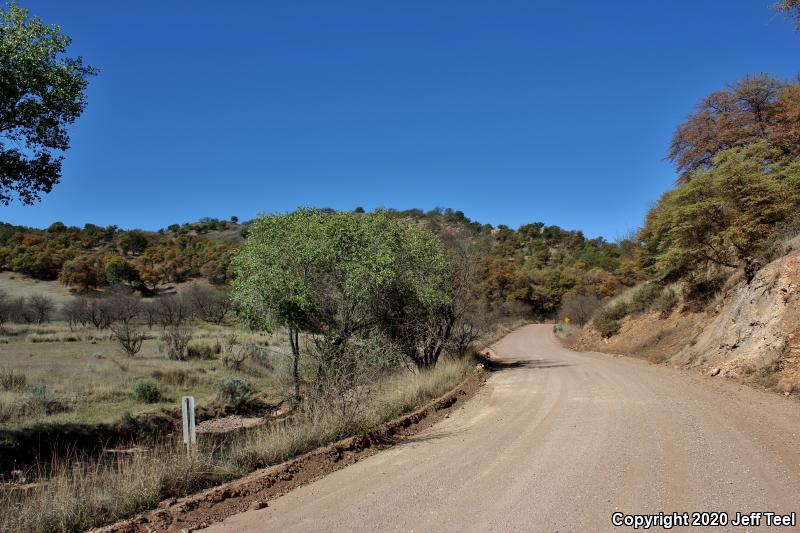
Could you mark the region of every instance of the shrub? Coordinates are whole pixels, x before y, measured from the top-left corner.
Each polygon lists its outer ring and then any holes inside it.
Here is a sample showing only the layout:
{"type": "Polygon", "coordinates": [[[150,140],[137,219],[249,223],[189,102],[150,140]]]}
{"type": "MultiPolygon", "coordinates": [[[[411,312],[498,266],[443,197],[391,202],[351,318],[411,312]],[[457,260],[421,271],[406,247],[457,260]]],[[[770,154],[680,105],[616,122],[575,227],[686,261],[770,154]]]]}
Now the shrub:
{"type": "Polygon", "coordinates": [[[192,318],[192,311],[188,301],[183,296],[177,295],[166,295],[154,299],[151,304],[153,309],[154,318],[165,330],[179,328],[192,318]]]}
{"type": "Polygon", "coordinates": [[[183,360],[187,357],[188,345],[193,333],[187,328],[180,326],[168,326],[164,331],[162,335],[162,341],[166,347],[167,355],[169,359],[176,360],[183,360]]]}
{"type": "Polygon", "coordinates": [[[52,298],[42,295],[32,295],[28,301],[28,305],[33,317],[33,321],[40,325],[50,321],[55,308],[52,298]]]}
{"type": "Polygon", "coordinates": [[[133,390],[134,397],[139,401],[146,403],[157,403],[161,398],[161,394],[157,383],[151,379],[147,378],[141,378],[135,384],[133,390]]]}
{"type": "Polygon", "coordinates": [[[621,324],[619,320],[617,320],[606,318],[596,318],[593,323],[595,329],[600,333],[602,337],[606,338],[610,337],[614,335],[619,331],[621,324]]]}
{"type": "Polygon", "coordinates": [[[197,377],[187,370],[181,369],[169,369],[167,370],[156,370],[151,373],[151,376],[158,381],[162,383],[178,387],[190,387],[196,385],[198,381],[197,377]]]}
{"type": "Polygon", "coordinates": [[[26,412],[31,413],[39,413],[47,415],[63,412],[69,409],[61,399],[50,391],[42,384],[32,384],[29,388],[26,400],[27,403],[26,412]]]}
{"type": "Polygon", "coordinates": [[[254,386],[248,381],[236,378],[220,379],[214,384],[214,388],[217,393],[218,399],[225,404],[230,405],[236,408],[242,407],[250,401],[255,391],[254,386]]]}
{"type": "Polygon", "coordinates": [[[231,309],[231,302],[227,294],[223,291],[204,286],[194,285],[186,292],[186,297],[193,312],[197,317],[206,322],[216,324],[220,324],[224,322],[225,318],[231,309]]]}
{"type": "Polygon", "coordinates": [[[679,299],[677,293],[672,289],[666,289],[657,297],[654,303],[654,307],[660,314],[661,318],[667,318],[671,313],[673,309],[677,306],[679,299]]]}
{"type": "Polygon", "coordinates": [[[694,310],[702,310],[710,299],[723,288],[724,280],[722,277],[712,277],[700,276],[690,278],[684,286],[683,295],[685,301],[692,304],[694,310]]]}
{"type": "Polygon", "coordinates": [[[595,320],[600,319],[620,320],[629,314],[629,303],[620,300],[619,302],[613,303],[607,306],[598,312],[595,317],[595,320]]]}
{"type": "Polygon", "coordinates": [[[635,314],[639,314],[651,309],[657,299],[663,291],[662,287],[654,283],[647,283],[634,292],[628,305],[627,312],[635,314]]]}
{"type": "Polygon", "coordinates": [[[610,337],[616,334],[619,330],[621,325],[620,321],[629,313],[629,303],[620,301],[609,305],[597,313],[594,318],[593,323],[594,328],[604,337],[610,337]]]}
{"type": "Polygon", "coordinates": [[[11,369],[0,369],[0,389],[7,391],[24,391],[27,381],[26,375],[11,369]]]}
{"type": "Polygon", "coordinates": [[[141,349],[145,337],[145,333],[135,325],[128,321],[122,321],[118,322],[114,322],[109,326],[112,332],[114,338],[118,343],[121,350],[129,357],[134,357],[141,349]]]}
{"type": "Polygon", "coordinates": [[[188,345],[186,349],[186,355],[187,359],[197,359],[206,360],[215,359],[214,355],[219,355],[222,349],[220,341],[216,341],[212,344],[198,344],[188,345]]]}
{"type": "Polygon", "coordinates": [[[32,324],[35,320],[35,316],[26,298],[22,296],[9,300],[6,306],[6,312],[9,321],[20,324],[32,324]]]}

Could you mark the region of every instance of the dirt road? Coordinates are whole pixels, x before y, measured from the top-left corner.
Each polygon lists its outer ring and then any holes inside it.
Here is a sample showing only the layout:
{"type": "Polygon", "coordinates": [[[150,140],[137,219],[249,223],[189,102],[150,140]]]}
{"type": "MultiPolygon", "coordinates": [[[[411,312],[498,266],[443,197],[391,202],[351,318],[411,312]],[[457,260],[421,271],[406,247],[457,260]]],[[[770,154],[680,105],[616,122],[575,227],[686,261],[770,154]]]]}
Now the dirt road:
{"type": "Polygon", "coordinates": [[[635,513],[726,511],[733,520],[736,512],[771,511],[800,513],[800,402],[715,379],[608,355],[576,353],[561,347],[553,337],[550,326],[533,325],[517,330],[494,346],[508,366],[492,376],[482,391],[461,410],[404,444],[378,454],[270,502],[268,508],[236,515],[206,531],[586,531],[633,530],[611,527],[612,512],[635,513]]]}

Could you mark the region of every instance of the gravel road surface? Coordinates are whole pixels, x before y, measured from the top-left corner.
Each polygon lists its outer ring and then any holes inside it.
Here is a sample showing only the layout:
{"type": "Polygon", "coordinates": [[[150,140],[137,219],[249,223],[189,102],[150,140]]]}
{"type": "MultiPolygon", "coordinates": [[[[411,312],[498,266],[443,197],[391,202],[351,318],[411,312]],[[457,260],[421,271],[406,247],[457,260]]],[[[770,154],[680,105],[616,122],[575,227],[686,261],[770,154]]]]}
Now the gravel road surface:
{"type": "MultiPolygon", "coordinates": [[[[744,387],[719,377],[712,378],[613,355],[574,352],[560,346],[548,325],[530,325],[512,332],[493,347],[507,367],[493,374],[483,389],[462,410],[405,442],[272,501],[267,508],[235,515],[205,531],[288,531],[631,531],[632,527],[612,527],[612,513],[635,514],[725,512],[732,521],[736,512],[800,512],[800,401],[744,387]]],[[[710,531],[753,531],[754,527],[706,527],[710,531]]]]}

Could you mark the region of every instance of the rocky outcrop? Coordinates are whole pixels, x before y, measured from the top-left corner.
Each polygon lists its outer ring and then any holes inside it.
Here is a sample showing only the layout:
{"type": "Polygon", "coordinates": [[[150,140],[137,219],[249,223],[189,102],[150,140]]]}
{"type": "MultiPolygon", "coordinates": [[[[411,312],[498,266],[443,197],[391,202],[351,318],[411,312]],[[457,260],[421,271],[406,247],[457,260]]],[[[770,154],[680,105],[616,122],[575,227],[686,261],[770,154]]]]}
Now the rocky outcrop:
{"type": "Polygon", "coordinates": [[[750,283],[742,282],[729,291],[723,300],[707,318],[707,322],[698,336],[671,360],[676,363],[691,366],[718,366],[723,375],[747,375],[767,368],[797,377],[800,354],[800,253],[794,253],[777,260],[758,271],[750,283]]]}
{"type": "Polygon", "coordinates": [[[628,354],[681,367],[694,368],[705,373],[736,378],[785,392],[800,391],[800,252],[793,252],[770,263],[756,272],[748,284],[745,278],[728,290],[713,309],[695,313],[685,306],[678,307],[669,317],[664,318],[655,313],[626,318],[618,334],[607,340],[589,327],[571,343],[576,349],[628,354]]]}

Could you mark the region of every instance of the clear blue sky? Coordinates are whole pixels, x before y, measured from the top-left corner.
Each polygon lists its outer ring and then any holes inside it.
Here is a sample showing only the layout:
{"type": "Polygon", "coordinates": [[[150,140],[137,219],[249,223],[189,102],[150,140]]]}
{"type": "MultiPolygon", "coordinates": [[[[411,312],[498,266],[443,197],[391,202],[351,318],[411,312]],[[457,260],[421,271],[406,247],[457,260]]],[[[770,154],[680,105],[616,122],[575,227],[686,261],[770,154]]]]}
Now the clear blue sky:
{"type": "Polygon", "coordinates": [[[663,159],[672,130],[700,97],[749,73],[767,72],[788,79],[800,72],[800,33],[768,7],[774,0],[588,1],[306,1],[222,2],[177,0],[136,2],[33,0],[20,2],[47,22],[58,23],[74,38],[73,50],[103,72],[91,81],[88,109],[74,126],[61,184],[37,206],[0,207],[2,221],[43,227],[56,220],[79,226],[87,222],[153,229],[209,216],[250,218],[260,212],[286,211],[304,205],[344,209],[453,207],[482,222],[515,226],[537,220],[615,239],[641,224],[645,211],[674,180],[672,169],[663,159]]]}

